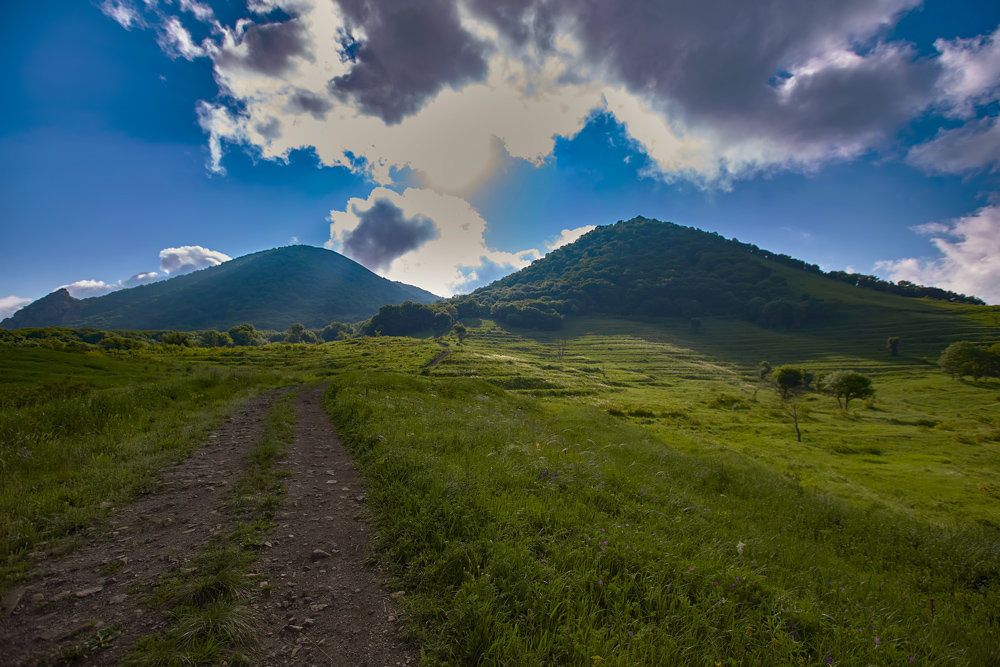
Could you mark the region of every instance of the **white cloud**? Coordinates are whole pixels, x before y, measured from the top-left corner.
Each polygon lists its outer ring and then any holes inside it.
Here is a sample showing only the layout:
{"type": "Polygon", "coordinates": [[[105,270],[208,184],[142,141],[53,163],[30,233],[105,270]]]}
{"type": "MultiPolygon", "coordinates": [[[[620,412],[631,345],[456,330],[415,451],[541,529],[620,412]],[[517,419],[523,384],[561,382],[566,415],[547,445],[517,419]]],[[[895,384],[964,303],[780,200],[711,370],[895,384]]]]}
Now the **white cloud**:
{"type": "Polygon", "coordinates": [[[121,282],[113,283],[107,283],[101,280],[88,279],[84,279],[60,286],[55,289],[67,289],[71,295],[77,298],[85,298],[89,297],[100,296],[122,288],[121,282]]]}
{"type": "Polygon", "coordinates": [[[572,243],[576,241],[585,234],[595,229],[596,225],[588,225],[570,229],[563,229],[558,237],[554,240],[545,245],[550,251],[572,243]]]}
{"type": "Polygon", "coordinates": [[[965,39],[946,40],[940,39],[934,43],[940,54],[938,61],[944,72],[939,84],[940,102],[950,115],[967,118],[975,116],[975,106],[996,100],[1000,95],[1000,26],[991,34],[965,39]]]}
{"type": "Polygon", "coordinates": [[[126,279],[110,283],[101,280],[87,279],[60,286],[56,289],[66,288],[75,298],[99,296],[125,288],[129,288],[165,279],[174,275],[178,275],[220,264],[231,259],[228,255],[199,246],[182,246],[175,248],[167,248],[160,251],[160,271],[140,272],[126,279]]]}
{"type": "Polygon", "coordinates": [[[931,285],[957,292],[979,297],[993,304],[1000,304],[1000,205],[985,206],[973,214],[948,223],[932,223],[915,227],[913,231],[932,236],[932,242],[940,252],[940,257],[927,259],[909,258],[881,261],[876,264],[876,270],[885,271],[893,281],[906,280],[920,284],[931,285]]]}
{"type": "Polygon", "coordinates": [[[979,170],[997,171],[1000,167],[1000,118],[994,117],[974,120],[959,128],[941,131],[931,140],[915,147],[908,154],[907,161],[928,171],[959,174],[979,170]]]}
{"type": "Polygon", "coordinates": [[[374,188],[367,199],[352,198],[343,211],[335,210],[330,212],[331,238],[326,247],[343,252],[350,243],[350,238],[362,225],[368,212],[381,205],[399,209],[404,220],[424,220],[433,225],[433,236],[421,235],[419,244],[397,256],[380,273],[383,277],[415,285],[440,296],[448,296],[465,291],[480,284],[484,269],[491,272],[499,268],[506,274],[522,268],[541,255],[534,249],[511,253],[488,248],[484,236],[487,223],[468,202],[455,196],[438,193],[428,189],[408,188],[401,194],[387,188],[374,188]]]}
{"type": "Polygon", "coordinates": [[[100,6],[102,12],[114,20],[127,30],[129,30],[134,26],[139,26],[143,25],[142,17],[133,5],[127,1],[117,0],[104,0],[100,6]]]}
{"type": "Polygon", "coordinates": [[[182,274],[220,264],[233,258],[223,253],[198,246],[183,246],[179,247],[162,249],[159,254],[161,270],[168,274],[182,274]]]}
{"type": "Polygon", "coordinates": [[[644,175],[721,187],[753,173],[786,169],[806,172],[892,146],[905,124],[936,111],[963,122],[910,153],[909,162],[943,172],[996,167],[996,119],[977,118],[980,108],[1000,96],[1000,30],[974,38],[936,41],[937,56],[921,57],[910,44],[886,37],[902,15],[919,5],[919,0],[847,0],[807,3],[748,3],[737,0],[708,0],[698,3],[585,0],[397,0],[391,4],[337,0],[253,0],[247,7],[259,16],[223,26],[208,5],[194,0],[174,2],[103,0],[101,10],[127,28],[151,27],[170,56],[211,59],[220,95],[198,104],[198,120],[208,136],[211,170],[223,173],[225,150],[244,146],[265,159],[286,160],[294,149],[313,148],[323,164],[356,170],[380,185],[393,185],[400,170],[410,170],[424,187],[464,197],[489,179],[507,155],[540,166],[552,155],[556,137],[574,137],[596,110],[614,114],[652,165],[644,175]],[[196,44],[185,24],[195,20],[211,25],[211,36],[196,44]],[[279,7],[292,18],[269,23],[263,17],[279,7]]]}
{"type": "Polygon", "coordinates": [[[173,58],[182,57],[189,61],[207,55],[208,51],[200,45],[195,44],[190,34],[177,17],[169,17],[166,21],[158,42],[161,48],[173,58]]]}
{"type": "Polygon", "coordinates": [[[123,287],[132,287],[157,281],[162,275],[155,271],[150,272],[144,272],[136,274],[121,282],[123,287]]]}
{"type": "Polygon", "coordinates": [[[32,299],[14,296],[8,296],[6,297],[0,297],[0,320],[10,317],[21,308],[27,305],[33,301],[32,299]]]}

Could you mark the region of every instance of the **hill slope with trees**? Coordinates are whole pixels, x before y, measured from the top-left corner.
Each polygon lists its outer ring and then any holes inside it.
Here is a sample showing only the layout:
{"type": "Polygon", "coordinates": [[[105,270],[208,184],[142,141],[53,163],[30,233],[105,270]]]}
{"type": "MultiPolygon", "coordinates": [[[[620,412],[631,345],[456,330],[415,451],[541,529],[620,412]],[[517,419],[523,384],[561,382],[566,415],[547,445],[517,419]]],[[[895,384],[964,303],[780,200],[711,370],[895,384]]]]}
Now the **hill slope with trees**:
{"type": "Polygon", "coordinates": [[[75,299],[65,289],[59,290],[27,306],[2,322],[0,326],[7,329],[54,326],[123,329],[225,330],[247,321],[258,328],[284,330],[295,322],[310,327],[322,327],[333,321],[358,321],[373,316],[383,305],[405,302],[430,303],[439,299],[435,295],[413,286],[384,279],[357,263],[335,252],[310,246],[289,246],[251,254],[205,269],[159,282],[85,299],[75,299]]]}
{"type": "Polygon", "coordinates": [[[840,272],[825,274],[815,265],[697,229],[640,217],[595,229],[572,244],[556,249],[528,267],[453,301],[460,316],[489,316],[513,325],[541,329],[558,329],[564,317],[580,314],[594,314],[639,317],[678,316],[696,318],[703,316],[734,316],[771,329],[794,329],[833,320],[850,304],[862,302],[911,303],[915,300],[900,297],[925,297],[956,303],[983,304],[978,298],[907,283],[892,283],[870,276],[840,272]]]}

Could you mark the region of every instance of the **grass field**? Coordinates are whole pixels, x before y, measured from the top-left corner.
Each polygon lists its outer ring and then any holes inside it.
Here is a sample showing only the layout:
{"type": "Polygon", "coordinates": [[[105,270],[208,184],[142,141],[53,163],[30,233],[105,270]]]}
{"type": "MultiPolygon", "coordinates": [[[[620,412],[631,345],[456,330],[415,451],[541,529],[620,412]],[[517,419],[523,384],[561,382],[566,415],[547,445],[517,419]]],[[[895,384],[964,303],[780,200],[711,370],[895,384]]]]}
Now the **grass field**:
{"type": "Polygon", "coordinates": [[[108,488],[112,506],[152,482],[159,467],[186,454],[233,401],[272,386],[331,379],[326,406],[364,472],[380,558],[406,593],[407,625],[429,664],[980,665],[1000,663],[1000,382],[957,382],[936,369],[935,355],[954,339],[995,339],[993,321],[952,306],[962,324],[943,333],[920,302],[910,315],[893,312],[861,329],[856,321],[826,331],[768,332],[747,324],[706,319],[696,332],[687,320],[635,321],[580,318],[554,334],[506,330],[487,320],[466,321],[470,334],[463,344],[448,336],[449,357],[428,368],[443,347],[431,339],[363,338],[319,346],[275,345],[252,349],[169,350],[122,357],[6,347],[0,361],[6,374],[0,417],[5,488],[0,496],[6,586],[29,570],[31,550],[66,539],[108,513],[108,488]],[[765,358],[774,365],[795,363],[815,373],[852,368],[873,377],[877,396],[841,412],[834,398],[810,391],[797,399],[803,438],[798,443],[786,406],[753,373],[765,358]],[[901,336],[900,357],[887,355],[885,337],[901,336]]]}

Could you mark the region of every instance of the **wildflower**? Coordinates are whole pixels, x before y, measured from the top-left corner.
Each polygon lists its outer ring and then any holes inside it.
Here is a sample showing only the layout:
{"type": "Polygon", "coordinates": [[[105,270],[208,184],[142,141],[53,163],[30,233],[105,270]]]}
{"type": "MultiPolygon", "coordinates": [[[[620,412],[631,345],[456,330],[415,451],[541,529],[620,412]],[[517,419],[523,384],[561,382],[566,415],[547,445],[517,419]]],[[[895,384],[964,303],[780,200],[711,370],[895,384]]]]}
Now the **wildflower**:
{"type": "Polygon", "coordinates": [[[874,640],[876,646],[879,646],[881,643],[881,641],[879,637],[875,637],[874,640]]]}
{"type": "Polygon", "coordinates": [[[536,442],[535,445],[536,448],[540,448],[540,443],[536,442]]]}
{"type": "Polygon", "coordinates": [[[741,556],[743,555],[745,546],[747,545],[741,541],[737,543],[736,548],[738,555],[741,556]]]}
{"type": "Polygon", "coordinates": [[[604,583],[602,579],[599,579],[598,582],[599,585],[603,585],[603,583],[604,583]]]}

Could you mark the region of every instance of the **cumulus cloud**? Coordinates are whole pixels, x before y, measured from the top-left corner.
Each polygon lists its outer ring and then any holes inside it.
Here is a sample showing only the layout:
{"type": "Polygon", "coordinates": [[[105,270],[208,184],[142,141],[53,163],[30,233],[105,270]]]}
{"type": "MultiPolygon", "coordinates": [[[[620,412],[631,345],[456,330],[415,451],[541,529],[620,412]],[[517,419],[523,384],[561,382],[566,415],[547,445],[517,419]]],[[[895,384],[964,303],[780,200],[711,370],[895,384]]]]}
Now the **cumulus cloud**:
{"type": "MultiPolygon", "coordinates": [[[[762,169],[810,170],[890,145],[902,125],[931,110],[968,119],[973,108],[995,98],[1000,59],[997,35],[937,42],[938,56],[921,59],[908,44],[887,39],[888,29],[920,0],[833,0],[757,3],[717,0],[696,3],[584,0],[403,0],[389,4],[366,0],[258,0],[249,6],[261,16],[279,7],[292,18],[277,22],[242,19],[230,27],[186,1],[175,12],[212,25],[212,38],[195,45],[159,4],[155,19],[164,49],[184,57],[210,57],[223,95],[199,107],[199,121],[209,136],[213,169],[220,170],[226,145],[247,145],[268,159],[283,159],[294,149],[311,146],[324,163],[362,171],[379,184],[392,184],[396,170],[409,168],[436,190],[458,195],[482,182],[500,162],[500,152],[540,165],[552,152],[555,137],[573,137],[596,109],[613,113],[654,165],[650,175],[716,185],[762,169]]],[[[127,27],[142,19],[125,0],[105,0],[104,11],[127,27]]]]}
{"type": "Polygon", "coordinates": [[[121,282],[113,283],[107,283],[101,280],[85,279],[57,287],[56,289],[67,289],[71,295],[77,298],[84,298],[104,295],[122,288],[121,282]]]}
{"type": "Polygon", "coordinates": [[[352,252],[348,246],[360,231],[365,240],[376,234],[364,230],[364,225],[373,225],[372,220],[382,220],[371,227],[380,232],[404,226],[409,237],[408,250],[396,245],[390,253],[380,248],[382,260],[395,255],[379,273],[386,278],[412,284],[442,296],[449,296],[483,284],[481,273],[493,275],[498,269],[504,274],[523,268],[541,255],[534,249],[510,253],[489,248],[485,240],[486,222],[468,202],[455,196],[438,193],[428,189],[409,188],[401,193],[382,187],[373,190],[366,199],[352,198],[344,210],[330,211],[331,239],[326,244],[328,248],[346,253],[352,252]],[[417,237],[414,241],[413,230],[417,230],[417,237]]]}
{"type": "Polygon", "coordinates": [[[353,101],[361,112],[378,117],[390,125],[414,113],[445,86],[459,87],[463,84],[483,80],[487,74],[486,45],[462,27],[456,3],[452,0],[400,0],[389,3],[372,0],[340,0],[346,21],[342,36],[342,58],[352,62],[350,70],[330,81],[330,90],[339,97],[353,101]]]}
{"type": "Polygon", "coordinates": [[[563,229],[558,237],[554,241],[545,244],[550,251],[572,243],[576,241],[585,234],[595,229],[596,225],[588,225],[570,229],[563,229]]]}
{"type": "Polygon", "coordinates": [[[182,246],[180,247],[162,249],[159,254],[161,270],[168,274],[175,275],[182,274],[220,264],[231,259],[228,255],[199,246],[182,246]]]}
{"type": "Polygon", "coordinates": [[[101,280],[89,279],[79,280],[69,284],[59,286],[57,289],[65,288],[76,298],[99,296],[125,288],[129,288],[154,282],[178,275],[220,264],[231,259],[228,255],[199,246],[184,246],[175,248],[167,248],[160,251],[160,270],[137,273],[129,278],[110,283],[101,280]]]}
{"type": "Polygon", "coordinates": [[[941,131],[931,140],[912,148],[907,157],[908,162],[929,171],[958,174],[980,170],[997,171],[1000,167],[1000,119],[993,117],[972,121],[959,128],[941,131]]]}
{"type": "Polygon", "coordinates": [[[436,237],[439,232],[432,221],[422,216],[411,218],[405,217],[401,209],[387,199],[379,199],[367,211],[353,211],[358,220],[358,225],[343,234],[343,247],[344,253],[374,271],[386,269],[396,258],[416,250],[426,242],[436,237]]]}
{"type": "Polygon", "coordinates": [[[1000,97],[1000,26],[992,34],[972,38],[951,40],[937,39],[935,46],[940,54],[938,61],[944,72],[939,83],[941,105],[952,115],[958,117],[974,117],[977,105],[988,103],[1000,97]]]}
{"type": "Polygon", "coordinates": [[[132,287],[157,281],[162,278],[161,274],[155,271],[145,272],[136,274],[121,282],[123,287],[132,287]]]}
{"type": "Polygon", "coordinates": [[[931,237],[940,254],[937,258],[909,258],[883,261],[876,264],[876,270],[883,271],[894,281],[907,280],[916,283],[936,286],[956,292],[977,296],[993,304],[1000,304],[1000,205],[991,205],[983,208],[971,215],[946,223],[933,223],[916,227],[914,231],[931,237]]]}
{"type": "MultiPolygon", "coordinates": [[[[206,4],[185,0],[176,5],[130,0],[104,0],[100,9],[127,28],[154,23],[163,49],[175,57],[211,57],[226,102],[202,103],[198,117],[209,136],[213,169],[220,170],[226,143],[255,147],[265,158],[282,159],[296,148],[313,147],[324,163],[366,171],[377,183],[392,184],[394,169],[411,168],[440,191],[458,193],[481,182],[498,162],[497,150],[538,164],[551,153],[554,136],[572,137],[595,109],[605,108],[617,117],[663,177],[718,183],[760,169],[785,168],[811,170],[831,160],[850,159],[891,141],[899,127],[933,107],[950,116],[973,120],[976,107],[996,99],[1000,76],[1000,31],[973,38],[937,41],[937,58],[919,58],[907,44],[885,41],[886,30],[919,0],[824,0],[817,2],[738,3],[722,0],[688,4],[578,0],[406,0],[389,4],[365,0],[257,0],[249,8],[263,15],[279,7],[292,17],[280,22],[241,21],[224,27],[206,4]],[[180,19],[183,15],[211,25],[213,37],[196,45],[180,19]]],[[[971,136],[975,128],[961,128],[928,152],[971,136]]]]}
{"type": "Polygon", "coordinates": [[[0,320],[7,318],[11,316],[20,309],[32,302],[32,299],[14,296],[0,297],[0,320]]]}

